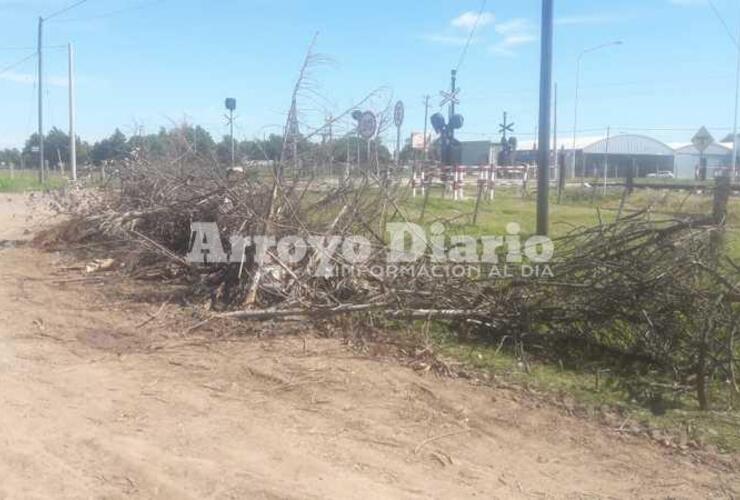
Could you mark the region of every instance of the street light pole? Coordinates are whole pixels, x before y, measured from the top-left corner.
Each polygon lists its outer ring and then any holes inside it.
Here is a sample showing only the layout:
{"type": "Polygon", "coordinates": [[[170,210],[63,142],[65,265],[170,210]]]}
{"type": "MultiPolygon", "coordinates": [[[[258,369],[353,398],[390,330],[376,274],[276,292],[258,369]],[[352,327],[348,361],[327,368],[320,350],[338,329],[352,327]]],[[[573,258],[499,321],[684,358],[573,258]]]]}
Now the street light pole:
{"type": "Polygon", "coordinates": [[[576,84],[574,106],[573,144],[572,155],[572,166],[573,174],[575,176],[577,143],[578,111],[580,88],[581,65],[583,57],[587,54],[593,52],[609,47],[622,45],[623,41],[615,41],[583,50],[578,56],[576,74],[576,84]]]}

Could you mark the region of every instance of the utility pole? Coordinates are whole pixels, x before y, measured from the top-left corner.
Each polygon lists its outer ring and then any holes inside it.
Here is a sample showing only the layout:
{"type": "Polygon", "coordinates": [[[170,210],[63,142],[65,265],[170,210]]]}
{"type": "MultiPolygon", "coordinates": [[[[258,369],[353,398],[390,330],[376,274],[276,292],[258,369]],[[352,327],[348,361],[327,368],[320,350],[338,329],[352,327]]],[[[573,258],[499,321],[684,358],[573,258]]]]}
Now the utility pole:
{"type": "Polygon", "coordinates": [[[557,83],[554,84],[553,109],[553,133],[552,135],[553,139],[552,150],[554,154],[554,164],[555,168],[554,170],[556,179],[559,183],[560,179],[559,177],[560,175],[558,167],[558,141],[557,137],[558,129],[558,87],[557,83]]]}
{"type": "Polygon", "coordinates": [[[237,100],[234,98],[226,98],[224,102],[225,106],[229,113],[225,116],[228,123],[230,132],[231,152],[231,169],[235,168],[235,160],[236,156],[234,134],[234,112],[237,106],[237,100]]]}
{"type": "MultiPolygon", "coordinates": [[[[733,149],[732,170],[731,177],[736,179],[738,175],[737,168],[738,142],[738,116],[740,105],[740,38],[738,38],[736,43],[738,52],[737,57],[736,77],[735,100],[733,131],[733,149]]],[[[737,35],[740,36],[740,29],[737,35]]]]}
{"type": "Polygon", "coordinates": [[[550,136],[552,84],[553,50],[553,6],[554,0],[543,0],[542,5],[541,59],[540,90],[539,129],[538,176],[537,217],[537,235],[547,236],[549,232],[549,202],[550,174],[549,170],[550,150],[550,136]]]}
{"type": "Polygon", "coordinates": [[[331,114],[328,117],[328,136],[329,158],[329,171],[332,176],[334,171],[333,169],[334,167],[334,155],[333,132],[333,124],[334,120],[331,114]]]}
{"type": "MultiPolygon", "coordinates": [[[[351,167],[351,157],[350,146],[351,132],[348,132],[345,137],[346,141],[346,168],[345,170],[346,178],[349,179],[351,167]]],[[[351,123],[350,126],[351,128],[351,123]]]]}
{"type": "Polygon", "coordinates": [[[74,82],[74,55],[72,42],[68,43],[68,56],[69,78],[68,86],[69,88],[69,135],[70,139],[69,152],[69,157],[72,179],[73,181],[77,181],[76,137],[75,126],[75,105],[74,82]]]}
{"type": "Polygon", "coordinates": [[[428,155],[427,138],[429,115],[428,117],[429,111],[429,106],[430,96],[426,94],[425,99],[425,113],[424,117],[423,138],[423,159],[425,163],[428,159],[428,155]]]}
{"type": "Polygon", "coordinates": [[[231,164],[233,169],[235,166],[235,160],[236,156],[234,134],[234,125],[233,110],[230,110],[229,122],[230,128],[231,155],[231,164]]]}
{"type": "Polygon", "coordinates": [[[39,147],[39,181],[43,184],[46,179],[45,172],[44,149],[43,107],[43,23],[44,21],[42,17],[39,17],[38,22],[38,103],[38,125],[39,147]]]}
{"type": "MultiPolygon", "coordinates": [[[[359,123],[355,131],[356,139],[356,155],[357,171],[360,172],[361,170],[361,143],[359,131],[359,123]]],[[[369,160],[369,155],[368,157],[368,162],[369,160]]]]}
{"type": "MultiPolygon", "coordinates": [[[[452,118],[455,114],[456,88],[456,84],[457,70],[451,70],[451,97],[449,109],[449,114],[448,123],[452,123],[452,118]]],[[[449,137],[450,139],[454,139],[454,128],[451,127],[449,137]]]]}
{"type": "Polygon", "coordinates": [[[605,197],[607,193],[608,172],[609,162],[609,146],[611,135],[611,129],[609,126],[607,129],[606,141],[605,145],[604,168],[604,178],[603,193],[605,197]]]}
{"type": "Polygon", "coordinates": [[[396,168],[398,169],[400,168],[401,160],[400,155],[401,157],[401,127],[399,126],[397,127],[396,148],[396,168]]]}

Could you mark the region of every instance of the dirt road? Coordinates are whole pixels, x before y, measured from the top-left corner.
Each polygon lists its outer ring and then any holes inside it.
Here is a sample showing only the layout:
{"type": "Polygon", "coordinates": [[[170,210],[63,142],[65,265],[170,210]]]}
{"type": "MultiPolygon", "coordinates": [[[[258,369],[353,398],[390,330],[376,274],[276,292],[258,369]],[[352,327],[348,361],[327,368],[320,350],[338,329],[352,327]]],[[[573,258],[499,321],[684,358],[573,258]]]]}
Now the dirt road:
{"type": "MultiPolygon", "coordinates": [[[[356,357],[336,340],[266,334],[210,343],[181,335],[170,307],[152,319],[158,308],[110,298],[97,283],[73,281],[74,273],[62,270],[62,257],[6,242],[0,246],[0,498],[160,498],[191,499],[264,498],[732,498],[740,494],[739,476],[667,451],[644,440],[622,437],[594,424],[584,422],[510,390],[477,387],[466,381],[442,379],[388,363],[356,357]]],[[[34,225],[20,196],[0,196],[0,241],[26,239],[23,229],[34,225]]]]}

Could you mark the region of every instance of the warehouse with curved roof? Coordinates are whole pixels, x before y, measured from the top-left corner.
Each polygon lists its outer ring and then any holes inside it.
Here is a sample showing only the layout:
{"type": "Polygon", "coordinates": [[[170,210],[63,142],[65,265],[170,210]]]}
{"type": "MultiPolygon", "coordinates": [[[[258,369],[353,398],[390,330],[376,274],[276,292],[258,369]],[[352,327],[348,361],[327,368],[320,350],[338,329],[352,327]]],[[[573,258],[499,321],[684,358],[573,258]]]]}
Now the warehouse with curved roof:
{"type": "Polygon", "coordinates": [[[669,145],[655,139],[641,135],[620,135],[602,139],[575,152],[576,156],[575,170],[574,175],[578,177],[603,177],[606,172],[606,177],[627,177],[632,171],[636,177],[645,177],[650,174],[666,171],[673,172],[675,152],[669,145]]]}
{"type": "Polygon", "coordinates": [[[702,159],[705,161],[707,171],[706,175],[710,178],[716,177],[731,167],[732,159],[732,148],[716,143],[710,145],[702,154],[693,144],[675,145],[675,177],[683,179],[695,179],[698,174],[697,170],[700,166],[702,159]]]}

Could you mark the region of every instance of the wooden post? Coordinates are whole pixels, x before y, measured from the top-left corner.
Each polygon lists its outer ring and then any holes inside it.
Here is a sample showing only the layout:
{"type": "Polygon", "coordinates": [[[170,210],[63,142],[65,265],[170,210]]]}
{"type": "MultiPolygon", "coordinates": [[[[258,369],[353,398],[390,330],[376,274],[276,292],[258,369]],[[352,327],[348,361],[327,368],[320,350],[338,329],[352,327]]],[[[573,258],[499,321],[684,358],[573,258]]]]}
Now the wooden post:
{"type": "Polygon", "coordinates": [[[431,178],[432,180],[431,174],[422,178],[422,186],[426,186],[424,193],[424,197],[421,214],[420,215],[420,221],[423,221],[424,219],[432,185],[431,178]]]}
{"type": "Polygon", "coordinates": [[[717,178],[714,196],[713,213],[713,220],[716,225],[724,225],[727,215],[727,207],[729,200],[731,191],[730,178],[726,176],[717,178]]]}
{"type": "Polygon", "coordinates": [[[473,219],[473,225],[477,225],[481,201],[483,195],[484,187],[484,182],[481,178],[478,181],[478,190],[473,219]]]}
{"type": "MultiPolygon", "coordinates": [[[[727,176],[717,177],[714,195],[713,212],[712,216],[713,222],[717,227],[712,231],[710,238],[711,266],[716,267],[720,259],[720,254],[723,241],[723,229],[727,216],[727,207],[731,192],[730,178],[727,176]]],[[[698,352],[696,380],[697,396],[701,411],[709,411],[710,404],[707,386],[708,371],[707,366],[710,355],[710,343],[714,329],[713,321],[709,320],[703,325],[698,352]]]]}

